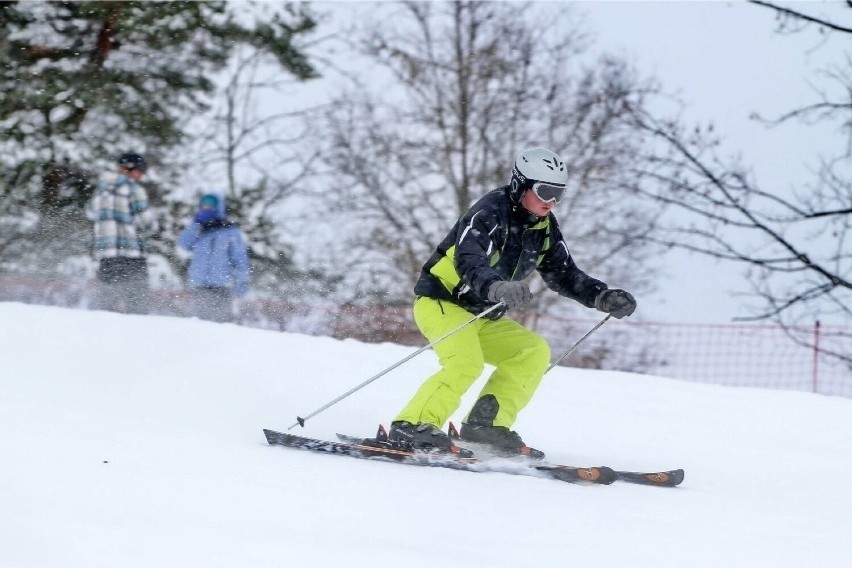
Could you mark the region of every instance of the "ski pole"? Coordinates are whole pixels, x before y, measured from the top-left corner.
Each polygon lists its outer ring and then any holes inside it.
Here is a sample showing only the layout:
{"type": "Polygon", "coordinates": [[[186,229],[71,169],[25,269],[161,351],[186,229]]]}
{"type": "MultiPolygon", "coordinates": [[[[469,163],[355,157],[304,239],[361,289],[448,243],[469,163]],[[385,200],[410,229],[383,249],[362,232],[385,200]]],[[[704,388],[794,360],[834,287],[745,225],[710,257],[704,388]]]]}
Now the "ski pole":
{"type": "Polygon", "coordinates": [[[606,322],[611,317],[611,313],[606,316],[589,331],[573,345],[563,353],[546,369],[545,374],[567,357],[585,340],[606,322]]]}
{"type": "Polygon", "coordinates": [[[318,414],[357,391],[426,350],[430,348],[498,308],[504,306],[503,301],[483,311],[466,322],[454,329],[449,331],[437,339],[376,374],[367,380],[304,417],[296,416],[297,422],[290,426],[288,431],[298,425],[304,427],[305,421],[318,414]]]}

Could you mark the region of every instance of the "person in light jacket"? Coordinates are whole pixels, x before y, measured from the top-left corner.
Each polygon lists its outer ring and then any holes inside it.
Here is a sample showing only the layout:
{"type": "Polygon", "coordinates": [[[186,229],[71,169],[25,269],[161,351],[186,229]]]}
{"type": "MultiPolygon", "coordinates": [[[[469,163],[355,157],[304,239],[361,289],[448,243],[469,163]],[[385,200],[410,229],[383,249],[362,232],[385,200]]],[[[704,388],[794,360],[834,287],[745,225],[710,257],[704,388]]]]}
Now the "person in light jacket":
{"type": "Polygon", "coordinates": [[[227,219],[224,198],[214,193],[207,193],[200,197],[198,211],[192,220],[179,236],[178,245],[192,253],[188,271],[188,284],[192,297],[193,315],[203,319],[218,322],[233,322],[233,298],[242,298],[248,293],[250,286],[250,265],[247,248],[239,226],[227,219]]]}
{"type": "Polygon", "coordinates": [[[97,274],[100,285],[94,304],[96,309],[142,314],[149,312],[148,277],[145,244],[145,237],[156,231],[156,220],[150,208],[147,193],[139,183],[148,168],[143,155],[128,151],[119,157],[117,171],[106,171],[99,178],[97,188],[85,207],[85,215],[94,222],[94,255],[99,264],[97,274]]]}

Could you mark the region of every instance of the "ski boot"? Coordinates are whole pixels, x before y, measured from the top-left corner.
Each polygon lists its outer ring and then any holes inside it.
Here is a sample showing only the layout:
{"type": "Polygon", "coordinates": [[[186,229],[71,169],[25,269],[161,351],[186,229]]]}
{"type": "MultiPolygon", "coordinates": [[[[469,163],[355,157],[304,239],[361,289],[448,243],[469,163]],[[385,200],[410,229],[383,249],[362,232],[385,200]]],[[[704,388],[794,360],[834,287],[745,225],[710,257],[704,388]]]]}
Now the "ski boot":
{"type": "Polygon", "coordinates": [[[456,457],[473,458],[473,452],[455,445],[447,434],[437,427],[427,423],[414,424],[403,421],[392,422],[388,437],[389,442],[398,443],[404,447],[415,451],[433,454],[450,454],[456,457]]]}
{"type": "Polygon", "coordinates": [[[461,430],[459,436],[461,440],[486,445],[505,455],[522,455],[532,459],[539,460],[543,459],[545,455],[543,451],[527,446],[517,432],[510,430],[506,427],[483,425],[474,425],[467,423],[462,423],[461,430]]]}
{"type": "Polygon", "coordinates": [[[486,394],[477,400],[466,419],[462,424],[460,435],[453,426],[450,434],[451,438],[455,437],[470,442],[486,445],[502,455],[522,455],[532,459],[540,460],[544,458],[544,452],[527,446],[518,434],[506,427],[493,425],[500,407],[498,399],[492,394],[486,394]]]}

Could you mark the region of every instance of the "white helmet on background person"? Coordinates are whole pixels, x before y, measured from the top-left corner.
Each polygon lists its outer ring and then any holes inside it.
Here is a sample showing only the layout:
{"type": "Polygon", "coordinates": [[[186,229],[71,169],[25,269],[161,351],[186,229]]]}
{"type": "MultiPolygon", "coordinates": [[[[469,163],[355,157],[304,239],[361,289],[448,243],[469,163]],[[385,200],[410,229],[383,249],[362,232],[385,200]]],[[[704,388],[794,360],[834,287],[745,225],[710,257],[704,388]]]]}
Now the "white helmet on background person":
{"type": "Polygon", "coordinates": [[[519,201],[524,192],[529,189],[533,189],[538,197],[545,201],[554,200],[558,202],[563,196],[568,180],[568,173],[566,164],[557,154],[543,147],[536,147],[522,151],[517,157],[512,172],[510,195],[513,201],[519,201]]]}

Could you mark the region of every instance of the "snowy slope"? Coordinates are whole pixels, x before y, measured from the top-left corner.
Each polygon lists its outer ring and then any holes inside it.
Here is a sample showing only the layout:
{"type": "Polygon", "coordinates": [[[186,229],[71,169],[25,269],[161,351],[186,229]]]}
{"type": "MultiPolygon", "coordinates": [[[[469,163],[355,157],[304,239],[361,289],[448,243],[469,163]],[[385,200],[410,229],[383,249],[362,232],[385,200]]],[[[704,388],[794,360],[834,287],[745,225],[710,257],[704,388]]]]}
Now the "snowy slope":
{"type": "MultiPolygon", "coordinates": [[[[767,391],[692,384],[642,375],[557,368],[546,377],[538,395],[515,426],[531,444],[548,450],[551,461],[632,469],[685,467],[687,474],[683,487],[671,489],[626,485],[588,486],[497,473],[479,474],[357,460],[267,446],[260,430],[265,427],[281,429],[414,350],[396,345],[373,345],[171,318],[78,311],[0,303],[0,566],[5,568],[98,567],[279,567],[296,566],[399,567],[497,567],[594,565],[639,567],[798,566],[852,567],[852,401],[797,392],[767,391]]],[[[433,353],[425,353],[308,422],[302,434],[331,438],[336,431],[370,435],[378,422],[387,422],[435,366],[433,353]]]]}

